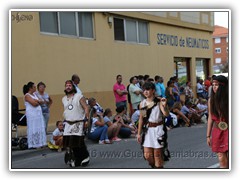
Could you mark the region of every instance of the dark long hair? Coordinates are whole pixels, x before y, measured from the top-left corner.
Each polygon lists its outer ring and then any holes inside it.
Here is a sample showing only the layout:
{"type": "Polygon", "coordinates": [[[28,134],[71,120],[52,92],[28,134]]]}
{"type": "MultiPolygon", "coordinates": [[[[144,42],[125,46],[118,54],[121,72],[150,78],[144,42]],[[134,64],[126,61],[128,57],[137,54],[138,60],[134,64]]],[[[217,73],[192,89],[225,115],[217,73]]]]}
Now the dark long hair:
{"type": "Polygon", "coordinates": [[[227,123],[229,119],[228,118],[229,113],[228,108],[229,101],[228,94],[228,79],[224,76],[220,75],[213,78],[213,80],[217,81],[219,84],[219,86],[215,94],[213,91],[213,87],[212,90],[210,100],[210,106],[212,114],[214,115],[218,118],[223,118],[227,123]]]}
{"type": "Polygon", "coordinates": [[[28,82],[28,84],[25,84],[23,87],[23,93],[24,95],[29,92],[29,89],[33,87],[34,83],[32,82],[28,82]]]}

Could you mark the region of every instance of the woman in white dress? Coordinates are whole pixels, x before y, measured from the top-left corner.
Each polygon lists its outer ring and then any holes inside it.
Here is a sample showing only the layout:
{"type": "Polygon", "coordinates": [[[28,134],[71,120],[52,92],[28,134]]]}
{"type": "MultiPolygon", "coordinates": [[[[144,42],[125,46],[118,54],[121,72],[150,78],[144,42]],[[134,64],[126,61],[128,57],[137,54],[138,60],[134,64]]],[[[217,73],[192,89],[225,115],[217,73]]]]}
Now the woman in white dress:
{"type": "Polygon", "coordinates": [[[164,115],[166,118],[169,114],[168,107],[167,109],[166,99],[164,98],[159,99],[155,98],[155,86],[152,82],[148,82],[143,85],[145,99],[140,103],[140,109],[141,109],[140,113],[138,130],[137,141],[142,144],[144,153],[144,157],[152,168],[163,168],[164,159],[163,158],[163,150],[164,144],[162,144],[163,137],[164,133],[163,125],[164,115]],[[145,130],[144,134],[145,134],[144,138],[141,137],[141,133],[145,130]]]}
{"type": "Polygon", "coordinates": [[[44,120],[41,107],[40,104],[44,102],[41,102],[34,93],[36,91],[36,87],[34,83],[33,82],[29,82],[26,86],[25,84],[23,88],[25,107],[26,106],[27,129],[28,146],[29,150],[31,148],[39,148],[45,146],[46,146],[46,136],[45,129],[44,120]]]}

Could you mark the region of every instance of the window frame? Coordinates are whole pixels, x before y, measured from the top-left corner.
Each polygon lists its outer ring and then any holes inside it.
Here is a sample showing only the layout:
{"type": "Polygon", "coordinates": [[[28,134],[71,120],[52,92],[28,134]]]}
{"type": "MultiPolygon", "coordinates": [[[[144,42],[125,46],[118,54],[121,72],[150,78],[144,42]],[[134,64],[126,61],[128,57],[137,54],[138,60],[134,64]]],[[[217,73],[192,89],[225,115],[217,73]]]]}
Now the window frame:
{"type": "Polygon", "coordinates": [[[217,54],[221,54],[221,48],[215,48],[215,53],[217,54]]]}
{"type": "MultiPolygon", "coordinates": [[[[124,40],[116,40],[114,35],[114,41],[124,43],[135,44],[146,45],[150,45],[149,38],[149,22],[140,20],[134,18],[130,18],[122,17],[121,17],[116,16],[112,18],[121,19],[123,20],[124,30],[123,28],[124,36],[124,40]],[[133,41],[129,41],[127,40],[126,27],[127,29],[126,25],[126,21],[128,20],[131,21],[135,21],[136,23],[136,28],[137,32],[136,34],[137,38],[137,42],[133,41]],[[147,25],[147,41],[149,42],[145,43],[139,42],[139,28],[138,23],[141,22],[148,24],[147,25]]],[[[114,31],[114,28],[113,29],[114,31]]]]}
{"type": "Polygon", "coordinates": [[[221,64],[222,62],[222,58],[220,56],[219,58],[215,58],[215,65],[216,64],[221,64]],[[216,62],[218,60],[220,60],[220,62],[216,62]]]}
{"type": "MultiPolygon", "coordinates": [[[[93,30],[92,28],[93,35],[92,33],[93,37],[92,38],[88,37],[81,37],[79,34],[79,29],[78,14],[81,11],[75,12],[74,13],[75,17],[76,29],[76,35],[62,34],[61,31],[60,13],[60,12],[64,13],[65,12],[72,12],[74,11],[57,11],[59,12],[54,12],[52,13],[57,13],[57,23],[58,33],[54,33],[41,31],[40,27],[39,30],[40,28],[40,34],[47,35],[63,37],[72,38],[82,39],[91,40],[96,40],[95,33],[95,29],[94,16],[94,12],[91,12],[92,26],[93,30]]],[[[47,12],[53,12],[51,11],[46,11],[47,12]]],[[[39,15],[39,20],[40,18],[40,13],[39,15]]],[[[45,11],[41,11],[41,12],[45,12],[45,11]]],[[[85,13],[83,12],[82,12],[81,13],[85,13]]]]}
{"type": "Polygon", "coordinates": [[[214,39],[214,43],[216,44],[220,44],[221,42],[221,37],[218,37],[214,39]],[[218,41],[216,43],[216,40],[220,40],[218,41]]]}
{"type": "Polygon", "coordinates": [[[58,33],[49,32],[41,31],[41,27],[40,22],[41,24],[40,20],[41,22],[40,11],[39,13],[39,25],[40,33],[46,35],[60,36],[59,35],[59,27],[58,23],[59,19],[58,16],[58,12],[46,11],[41,11],[41,12],[45,13],[43,12],[49,12],[56,13],[57,19],[57,27],[58,33]]]}

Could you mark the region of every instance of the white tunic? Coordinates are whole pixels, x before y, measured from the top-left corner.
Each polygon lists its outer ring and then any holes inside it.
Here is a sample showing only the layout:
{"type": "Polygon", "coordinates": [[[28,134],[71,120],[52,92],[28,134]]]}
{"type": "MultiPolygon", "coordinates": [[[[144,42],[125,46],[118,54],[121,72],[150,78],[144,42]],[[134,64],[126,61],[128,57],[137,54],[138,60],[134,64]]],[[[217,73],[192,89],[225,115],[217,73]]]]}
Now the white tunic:
{"type": "Polygon", "coordinates": [[[73,97],[68,99],[67,96],[64,96],[62,100],[62,102],[64,106],[64,111],[63,116],[65,120],[70,121],[77,121],[85,119],[85,112],[83,108],[80,103],[80,99],[84,96],[82,94],[78,93],[76,95],[75,93],[73,97]],[[69,107],[70,105],[70,109],[69,107]]]}
{"type": "MultiPolygon", "coordinates": [[[[158,139],[162,137],[164,135],[163,126],[164,125],[160,125],[156,127],[149,127],[145,135],[145,139],[143,145],[144,147],[157,148],[161,148],[164,147],[160,145],[158,141],[158,139]]],[[[156,123],[161,122],[163,117],[159,107],[159,102],[152,110],[152,111],[149,118],[149,122],[156,123]]],[[[146,99],[144,99],[141,103],[141,107],[144,107],[148,105],[146,99]]]]}
{"type": "Polygon", "coordinates": [[[83,132],[84,127],[84,123],[83,121],[85,118],[85,112],[80,102],[80,100],[83,96],[82,94],[78,93],[73,95],[73,97],[68,99],[67,96],[64,96],[62,100],[63,105],[64,107],[64,111],[63,115],[65,120],[72,122],[77,121],[81,121],[76,123],[70,124],[66,122],[65,124],[64,122],[64,136],[73,136],[71,135],[79,136],[83,136],[84,134],[84,130],[83,132]]]}
{"type": "MultiPolygon", "coordinates": [[[[25,101],[26,112],[27,124],[27,134],[28,144],[28,148],[36,148],[41,147],[46,145],[46,136],[44,119],[42,114],[42,110],[40,105],[36,107],[31,105],[29,102],[25,101]]],[[[36,95],[32,95],[28,93],[24,96],[28,95],[32,98],[34,99],[38,99],[36,95]]]]}

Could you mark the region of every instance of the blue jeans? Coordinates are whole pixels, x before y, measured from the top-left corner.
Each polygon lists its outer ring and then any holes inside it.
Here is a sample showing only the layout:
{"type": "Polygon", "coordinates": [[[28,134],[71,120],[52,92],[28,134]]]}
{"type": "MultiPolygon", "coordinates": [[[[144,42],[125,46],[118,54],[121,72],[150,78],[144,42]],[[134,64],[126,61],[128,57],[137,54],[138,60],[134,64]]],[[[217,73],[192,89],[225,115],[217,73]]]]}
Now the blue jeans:
{"type": "Polygon", "coordinates": [[[107,135],[108,126],[104,125],[104,126],[99,127],[96,129],[95,130],[95,131],[89,134],[88,138],[92,140],[98,140],[98,139],[102,141],[103,140],[109,139],[108,138],[108,133],[107,135]]]}
{"type": "Polygon", "coordinates": [[[43,113],[44,120],[45,128],[46,133],[47,133],[48,123],[49,119],[49,115],[51,114],[47,113],[43,113]]]}
{"type": "Polygon", "coordinates": [[[121,101],[123,102],[116,102],[116,107],[124,106],[127,110],[127,102],[125,101],[121,101]]]}
{"type": "Polygon", "coordinates": [[[131,136],[131,130],[129,128],[121,127],[119,133],[119,135],[123,138],[127,138],[131,136]]]}

